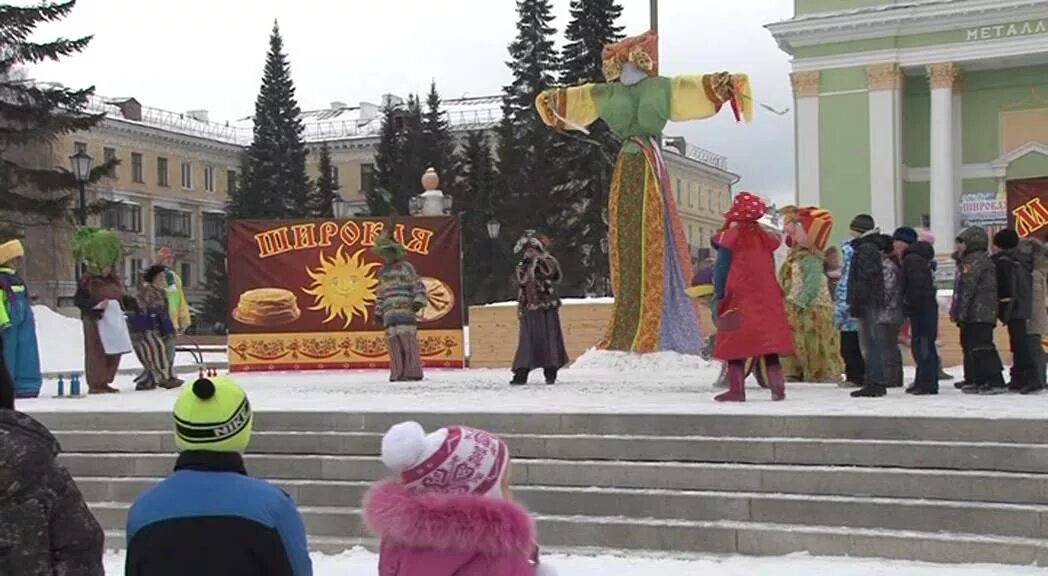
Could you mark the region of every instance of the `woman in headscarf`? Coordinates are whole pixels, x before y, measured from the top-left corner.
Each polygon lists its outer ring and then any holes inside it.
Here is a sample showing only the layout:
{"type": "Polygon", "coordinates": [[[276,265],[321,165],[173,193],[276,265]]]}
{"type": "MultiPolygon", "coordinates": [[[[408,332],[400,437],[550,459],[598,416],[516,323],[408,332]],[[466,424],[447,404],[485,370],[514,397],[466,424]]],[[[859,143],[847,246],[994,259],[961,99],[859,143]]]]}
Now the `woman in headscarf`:
{"type": "Polygon", "coordinates": [[[89,393],[94,394],[120,392],[111,386],[115,379],[121,359],[121,354],[107,354],[99,330],[104,311],[111,301],[121,305],[124,295],[123,285],[115,270],[123,255],[119,237],[110,230],[80,229],[76,242],[76,255],[86,263],[87,272],[81,276],[74,300],[75,305],[80,309],[84,332],[85,360],[85,377],[89,393]]]}
{"type": "Polygon", "coordinates": [[[784,373],[778,357],[793,354],[793,344],[784,304],[784,295],[776,276],[774,252],[782,243],[779,237],[763,228],[759,221],[766,213],[768,207],[761,199],[744,191],[736,196],[732,207],[725,215],[726,224],[720,235],[720,249],[730,256],[723,297],[718,301],[718,330],[714,351],[715,358],[728,362],[728,391],[716,396],[717,401],[745,402],[744,381],[747,359],[763,357],[767,381],[774,401],[785,399],[784,373]]]}
{"type": "Polygon", "coordinates": [[[561,269],[556,259],[548,253],[548,249],[541,239],[532,237],[525,242],[523,257],[516,267],[515,278],[518,289],[518,310],[519,326],[518,345],[514,359],[512,385],[525,385],[529,374],[534,369],[543,368],[546,383],[551,385],[556,382],[558,370],[569,363],[559,319],[560,298],[556,295],[555,287],[562,279],[561,269]]]}

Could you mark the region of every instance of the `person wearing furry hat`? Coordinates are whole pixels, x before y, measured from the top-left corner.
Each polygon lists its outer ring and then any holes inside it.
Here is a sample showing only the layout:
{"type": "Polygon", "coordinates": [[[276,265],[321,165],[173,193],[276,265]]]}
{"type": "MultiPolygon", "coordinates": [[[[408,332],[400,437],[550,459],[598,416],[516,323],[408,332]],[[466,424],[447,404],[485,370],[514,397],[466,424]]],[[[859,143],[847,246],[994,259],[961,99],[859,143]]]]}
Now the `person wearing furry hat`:
{"type": "Polygon", "coordinates": [[[15,385],[15,395],[19,398],[34,398],[38,396],[42,383],[35,319],[32,308],[32,303],[25,283],[17,272],[18,265],[24,257],[23,244],[18,240],[11,240],[0,245],[0,331],[3,335],[3,355],[15,385]]]}
{"type": "Polygon", "coordinates": [[[986,229],[973,225],[961,232],[956,239],[957,247],[958,271],[954,304],[951,311],[951,320],[960,327],[966,377],[962,392],[976,394],[999,394],[1008,391],[1002,377],[1003,365],[994,341],[994,329],[998,319],[999,299],[995,266],[988,254],[989,240],[986,229]]]}
{"type": "Polygon", "coordinates": [[[992,257],[997,275],[998,309],[998,320],[1007,327],[1013,362],[1010,371],[1010,382],[1007,388],[1014,392],[1024,391],[1033,392],[1038,391],[1040,383],[1035,373],[1034,361],[1028,341],[1028,324],[1032,315],[1033,267],[1033,255],[1031,250],[1020,249],[1020,239],[1016,231],[1006,227],[994,235],[993,242],[997,252],[992,257]]]}
{"type": "Polygon", "coordinates": [[[1020,248],[1030,253],[1033,264],[1032,280],[1031,318],[1028,324],[1028,335],[1036,380],[1035,389],[1028,392],[1044,390],[1046,386],[1046,356],[1045,347],[1048,342],[1046,338],[1048,334],[1048,246],[1038,239],[1032,236],[1028,236],[1020,241],[1020,248]]]}
{"type": "Polygon", "coordinates": [[[86,383],[90,394],[119,392],[111,386],[119,369],[121,355],[106,354],[99,331],[99,322],[110,300],[122,304],[124,295],[123,284],[116,272],[116,267],[123,257],[122,245],[118,236],[113,231],[84,228],[79,230],[75,245],[76,255],[86,263],[87,272],[81,276],[74,300],[76,307],[80,309],[84,333],[86,383]]]}
{"type": "Polygon", "coordinates": [[[518,290],[518,316],[519,320],[518,343],[512,367],[513,373],[511,385],[523,385],[527,383],[528,374],[535,369],[543,368],[546,385],[555,384],[559,370],[569,363],[559,316],[560,299],[557,295],[555,286],[562,280],[562,273],[559,263],[548,251],[547,245],[539,237],[526,239],[523,256],[515,269],[515,278],[518,290]]]}
{"type": "Polygon", "coordinates": [[[840,336],[833,326],[834,305],[825,277],[825,252],[832,227],[832,217],[828,211],[813,207],[800,208],[789,206],[784,208],[786,241],[790,251],[779,272],[779,281],[786,295],[786,309],[793,337],[794,356],[783,358],[783,367],[787,380],[798,382],[826,382],[839,383],[843,368],[840,353],[840,336]]]}
{"type": "Polygon", "coordinates": [[[513,499],[510,485],[511,471],[509,449],[503,440],[488,432],[463,426],[449,426],[427,434],[418,422],[407,421],[391,427],[382,439],[381,460],[397,477],[376,483],[365,497],[362,507],[365,526],[381,540],[378,573],[402,576],[551,576],[555,573],[549,565],[540,562],[534,522],[527,509],[513,499]]]}
{"type": "Polygon", "coordinates": [[[390,361],[390,381],[418,381],[424,379],[417,334],[417,315],[427,304],[426,289],[412,264],[405,260],[405,247],[386,232],[379,236],[372,251],[383,259],[384,263],[379,272],[376,302],[376,319],[384,326],[390,361]]]}
{"type": "Polygon", "coordinates": [[[125,576],[222,576],[262,574],[288,576],[312,576],[312,568],[304,525],[294,501],[279,488],[265,481],[248,475],[242,455],[249,445],[253,424],[253,413],[246,393],[231,377],[200,378],[180,392],[174,406],[172,422],[175,446],[179,452],[172,474],[138,497],[128,512],[126,529],[127,547],[125,576]]]}

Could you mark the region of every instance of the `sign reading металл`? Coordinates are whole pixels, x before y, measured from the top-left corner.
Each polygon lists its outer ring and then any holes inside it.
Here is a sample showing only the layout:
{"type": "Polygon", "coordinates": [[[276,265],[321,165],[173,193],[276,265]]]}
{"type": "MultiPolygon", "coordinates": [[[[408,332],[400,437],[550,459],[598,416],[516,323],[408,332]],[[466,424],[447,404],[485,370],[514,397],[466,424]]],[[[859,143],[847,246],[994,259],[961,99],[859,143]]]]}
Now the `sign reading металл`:
{"type": "Polygon", "coordinates": [[[991,25],[969,28],[966,31],[966,41],[978,41],[1000,39],[1041,34],[1048,34],[1048,19],[1040,19],[1008,24],[991,25]]]}

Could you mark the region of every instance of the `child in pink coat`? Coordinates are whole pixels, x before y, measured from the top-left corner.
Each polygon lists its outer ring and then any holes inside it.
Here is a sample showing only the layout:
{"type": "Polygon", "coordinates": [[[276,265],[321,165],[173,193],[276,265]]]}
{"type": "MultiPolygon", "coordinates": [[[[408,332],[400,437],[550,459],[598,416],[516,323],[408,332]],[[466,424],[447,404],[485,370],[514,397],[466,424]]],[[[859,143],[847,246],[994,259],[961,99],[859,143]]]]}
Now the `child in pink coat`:
{"type": "Polygon", "coordinates": [[[553,576],[549,565],[539,565],[535,527],[528,511],[511,498],[509,449],[503,441],[491,433],[462,426],[450,426],[427,435],[417,422],[403,422],[392,427],[383,438],[381,459],[385,465],[399,474],[399,478],[380,481],[371,488],[363,503],[364,520],[370,531],[381,539],[379,576],[553,576]]]}

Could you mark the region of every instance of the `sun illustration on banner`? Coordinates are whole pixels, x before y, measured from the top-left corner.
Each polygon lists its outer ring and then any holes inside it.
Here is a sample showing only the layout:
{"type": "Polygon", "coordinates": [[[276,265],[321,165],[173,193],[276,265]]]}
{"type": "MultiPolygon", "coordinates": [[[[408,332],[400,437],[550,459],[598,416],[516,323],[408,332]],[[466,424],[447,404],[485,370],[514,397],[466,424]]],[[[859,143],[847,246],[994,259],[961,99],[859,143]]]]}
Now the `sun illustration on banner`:
{"type": "Polygon", "coordinates": [[[343,248],[339,247],[335,255],[329,259],[321,251],[320,258],[320,266],[315,269],[306,269],[307,274],[313,279],[313,283],[304,292],[314,297],[314,305],[308,310],[322,310],[329,316],[322,322],[327,323],[337,318],[344,318],[344,328],[348,328],[356,315],[360,314],[365,321],[368,319],[368,307],[374,303],[378,281],[373,272],[380,264],[364,262],[362,256],[364,249],[360,249],[351,256],[343,255],[343,248]]]}

